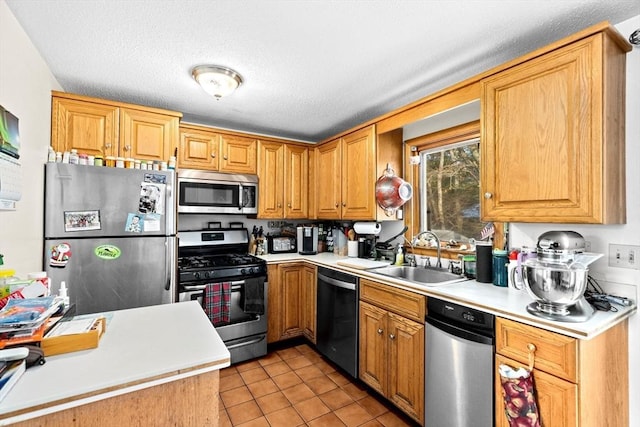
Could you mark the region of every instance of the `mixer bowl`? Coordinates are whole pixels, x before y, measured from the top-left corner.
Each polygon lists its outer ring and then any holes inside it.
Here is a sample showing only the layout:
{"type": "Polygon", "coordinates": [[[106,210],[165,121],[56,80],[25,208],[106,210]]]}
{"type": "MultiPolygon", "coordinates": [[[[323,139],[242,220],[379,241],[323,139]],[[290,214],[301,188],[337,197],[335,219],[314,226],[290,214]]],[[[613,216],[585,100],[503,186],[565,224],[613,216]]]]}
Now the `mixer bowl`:
{"type": "Polygon", "coordinates": [[[575,304],[583,295],[587,285],[588,269],[580,265],[568,266],[564,264],[547,263],[534,260],[529,260],[523,266],[523,275],[526,288],[531,297],[536,300],[541,311],[557,315],[565,315],[569,314],[568,308],[575,304]]]}

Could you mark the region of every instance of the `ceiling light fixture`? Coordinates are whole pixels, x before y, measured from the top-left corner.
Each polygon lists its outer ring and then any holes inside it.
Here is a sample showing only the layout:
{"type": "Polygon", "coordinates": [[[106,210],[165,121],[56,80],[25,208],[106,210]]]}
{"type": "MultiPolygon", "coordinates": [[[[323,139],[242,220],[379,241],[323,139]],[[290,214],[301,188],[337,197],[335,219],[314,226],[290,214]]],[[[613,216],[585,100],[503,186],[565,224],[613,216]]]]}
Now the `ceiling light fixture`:
{"type": "Polygon", "coordinates": [[[193,68],[192,73],[193,78],[197,81],[206,92],[218,99],[231,94],[243,83],[243,79],[238,73],[231,69],[226,67],[211,65],[202,65],[193,68]]]}

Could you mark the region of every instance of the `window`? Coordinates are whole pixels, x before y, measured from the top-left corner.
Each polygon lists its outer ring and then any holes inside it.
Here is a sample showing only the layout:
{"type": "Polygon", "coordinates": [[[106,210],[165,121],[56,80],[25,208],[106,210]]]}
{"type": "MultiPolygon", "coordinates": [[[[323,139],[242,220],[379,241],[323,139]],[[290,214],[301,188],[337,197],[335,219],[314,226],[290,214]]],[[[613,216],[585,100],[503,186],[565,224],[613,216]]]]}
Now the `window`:
{"type": "MultiPolygon", "coordinates": [[[[480,121],[474,121],[423,135],[404,141],[408,149],[413,155],[405,169],[406,176],[414,187],[414,198],[407,213],[406,222],[410,229],[409,235],[414,236],[424,230],[432,230],[439,236],[443,244],[443,256],[455,258],[462,248],[458,245],[447,244],[452,240],[467,245],[470,238],[479,239],[485,223],[480,221],[480,121]]],[[[502,238],[502,226],[496,223],[496,237],[502,238]]],[[[423,249],[418,249],[418,253],[424,253],[423,249]]]]}
{"type": "Polygon", "coordinates": [[[443,241],[454,241],[465,244],[472,238],[478,238],[484,225],[480,220],[480,202],[479,198],[480,164],[479,138],[472,139],[433,148],[426,147],[419,151],[420,161],[420,230],[433,230],[443,241]]]}

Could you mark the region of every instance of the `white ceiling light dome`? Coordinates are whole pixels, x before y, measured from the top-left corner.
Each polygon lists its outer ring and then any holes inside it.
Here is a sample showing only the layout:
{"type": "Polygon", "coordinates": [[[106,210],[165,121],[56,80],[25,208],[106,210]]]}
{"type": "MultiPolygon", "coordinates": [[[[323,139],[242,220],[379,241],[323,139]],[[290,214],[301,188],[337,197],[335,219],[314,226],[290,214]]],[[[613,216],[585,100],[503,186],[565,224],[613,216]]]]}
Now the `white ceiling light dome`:
{"type": "Polygon", "coordinates": [[[218,99],[231,94],[243,83],[243,79],[240,74],[230,68],[214,65],[201,65],[193,68],[192,73],[193,78],[197,81],[206,92],[218,99]]]}

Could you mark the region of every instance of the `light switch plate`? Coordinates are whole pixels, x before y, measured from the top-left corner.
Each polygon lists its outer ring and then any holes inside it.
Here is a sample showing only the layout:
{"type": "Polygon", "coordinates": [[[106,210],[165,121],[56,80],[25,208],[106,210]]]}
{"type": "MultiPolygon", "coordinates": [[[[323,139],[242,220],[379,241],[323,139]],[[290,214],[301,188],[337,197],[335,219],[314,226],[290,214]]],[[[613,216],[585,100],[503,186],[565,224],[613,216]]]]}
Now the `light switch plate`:
{"type": "Polygon", "coordinates": [[[633,245],[613,244],[609,244],[609,266],[614,267],[633,269],[640,270],[640,246],[633,245]]]}

